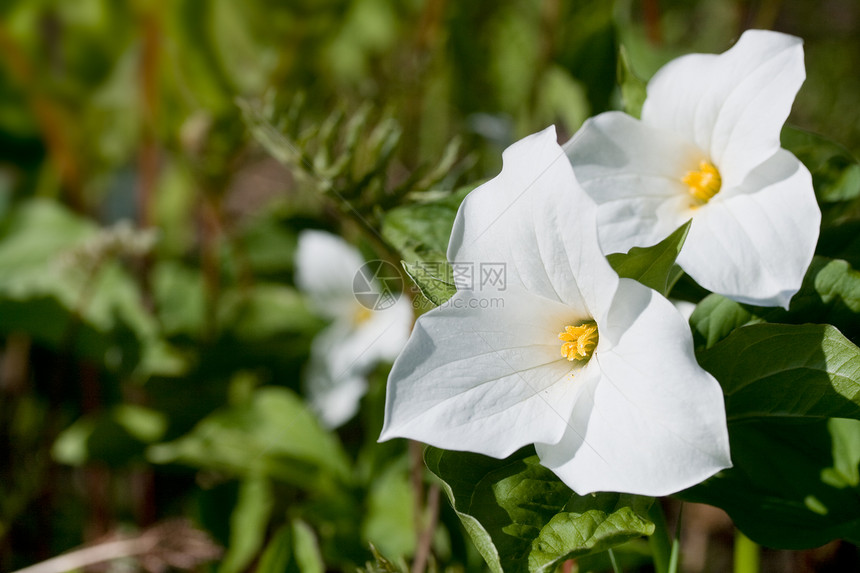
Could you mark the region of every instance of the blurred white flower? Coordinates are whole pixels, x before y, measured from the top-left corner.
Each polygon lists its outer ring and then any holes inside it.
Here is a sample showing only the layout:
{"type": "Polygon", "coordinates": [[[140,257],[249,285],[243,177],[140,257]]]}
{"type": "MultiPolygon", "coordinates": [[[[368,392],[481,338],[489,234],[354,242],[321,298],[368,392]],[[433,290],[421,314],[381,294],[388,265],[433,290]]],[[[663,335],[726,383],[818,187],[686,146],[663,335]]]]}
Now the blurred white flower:
{"type": "Polygon", "coordinates": [[[578,493],[613,491],[662,496],[689,487],[731,465],[722,391],[714,378],[696,364],[689,327],[669,301],[635,281],[618,278],[599,249],[594,204],[580,188],[551,127],[506,149],[501,174],[466,196],[455,220],[447,254],[452,264],[505,264],[506,288],[489,293],[476,289],[460,289],[449,302],[420,317],[404,350],[394,364],[389,378],[382,440],[398,437],[413,438],[439,447],[503,457],[532,442],[541,461],[578,493]],[[486,296],[501,297],[502,305],[473,304],[486,296]]]}
{"type": "Polygon", "coordinates": [[[607,112],[590,119],[564,147],[583,187],[598,204],[598,228],[605,253],[625,252],[634,246],[654,245],[692,217],[692,225],[677,263],[703,287],[743,303],[788,306],[812,258],[819,232],[820,216],[808,170],[793,155],[780,147],[780,131],[805,76],[801,39],[772,31],[746,31],[736,45],[721,55],[693,54],[677,58],[659,70],[649,83],[640,121],[620,112],[607,112]]]}
{"type": "Polygon", "coordinates": [[[296,258],[296,283],[308,296],[315,311],[332,322],[312,341],[310,362],[305,377],[306,394],[311,407],[318,415],[325,426],[333,428],[343,424],[355,415],[361,398],[367,390],[366,376],[378,363],[393,361],[405,344],[412,326],[413,316],[411,305],[406,297],[387,292],[379,282],[371,278],[366,285],[380,295],[380,304],[365,306],[355,297],[354,282],[356,275],[365,263],[357,249],[339,237],[325,232],[308,230],[300,233],[296,258]]]}

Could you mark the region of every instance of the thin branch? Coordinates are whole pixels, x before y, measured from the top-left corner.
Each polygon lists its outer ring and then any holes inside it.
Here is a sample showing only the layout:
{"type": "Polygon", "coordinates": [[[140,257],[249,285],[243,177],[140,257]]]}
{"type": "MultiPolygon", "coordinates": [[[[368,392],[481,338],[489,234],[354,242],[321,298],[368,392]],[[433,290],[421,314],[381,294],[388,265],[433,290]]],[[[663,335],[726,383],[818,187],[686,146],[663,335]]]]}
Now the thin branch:
{"type": "Polygon", "coordinates": [[[424,573],[430,555],[431,547],[438,519],[439,507],[439,499],[440,489],[438,483],[433,483],[429,486],[426,506],[429,512],[429,514],[427,522],[419,533],[418,542],[412,569],[413,573],[424,573]]]}
{"type": "Polygon", "coordinates": [[[169,567],[190,569],[199,563],[220,557],[221,548],[216,545],[202,532],[195,529],[185,520],[172,520],[143,531],[138,537],[115,539],[67,553],[19,570],[13,573],[62,573],[118,559],[133,557],[139,558],[146,569],[152,571],[164,570],[169,567]]]}

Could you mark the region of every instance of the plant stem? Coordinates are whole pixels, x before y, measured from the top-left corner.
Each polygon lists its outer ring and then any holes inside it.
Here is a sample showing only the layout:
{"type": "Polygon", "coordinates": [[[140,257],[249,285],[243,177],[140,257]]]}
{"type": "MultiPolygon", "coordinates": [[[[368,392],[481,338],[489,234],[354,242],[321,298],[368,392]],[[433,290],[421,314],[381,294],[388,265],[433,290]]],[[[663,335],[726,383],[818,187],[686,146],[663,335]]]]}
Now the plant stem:
{"type": "Polygon", "coordinates": [[[621,570],[618,565],[612,548],[609,548],[607,552],[614,573],[621,573],[621,570]]]}
{"type": "Polygon", "coordinates": [[[672,548],[672,544],[669,538],[666,522],[662,507],[659,500],[656,499],[649,510],[649,517],[655,526],[655,531],[649,538],[649,542],[652,552],[652,556],[656,573],[669,573],[670,567],[672,548]]]}
{"type": "Polygon", "coordinates": [[[672,541],[668,573],[677,573],[679,568],[680,550],[680,537],[683,507],[683,502],[679,509],[679,511],[675,531],[674,537],[672,541]]]}
{"type": "Polygon", "coordinates": [[[758,545],[743,534],[740,530],[736,530],[734,545],[734,569],[735,573],[758,573],[760,570],[760,554],[758,545]]]}

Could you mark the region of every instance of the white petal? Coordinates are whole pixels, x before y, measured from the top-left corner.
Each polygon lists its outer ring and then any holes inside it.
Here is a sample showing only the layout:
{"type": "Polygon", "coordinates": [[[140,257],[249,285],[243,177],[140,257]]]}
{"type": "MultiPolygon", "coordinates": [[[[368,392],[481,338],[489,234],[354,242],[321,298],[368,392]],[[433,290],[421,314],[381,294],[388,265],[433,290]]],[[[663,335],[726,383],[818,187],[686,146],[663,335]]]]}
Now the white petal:
{"type": "Polygon", "coordinates": [[[617,278],[602,255],[596,240],[595,207],[577,183],[572,169],[556,139],[554,126],[511,145],[503,154],[504,165],[500,174],[469,194],[463,202],[455,219],[448,251],[449,261],[460,264],[504,263],[510,288],[522,288],[533,294],[591,313],[595,318],[608,307],[617,278]]]}
{"type": "Polygon", "coordinates": [[[414,315],[409,299],[406,295],[402,295],[393,306],[384,310],[371,311],[371,316],[356,327],[352,336],[344,342],[341,354],[345,360],[355,364],[359,368],[369,368],[381,361],[390,362],[394,360],[403,348],[411,332],[414,315]]]}
{"type": "Polygon", "coordinates": [[[310,359],[303,377],[304,389],[310,406],[325,426],[331,428],[337,427],[348,421],[357,411],[361,396],[366,392],[367,384],[362,371],[357,368],[351,368],[350,362],[339,359],[338,349],[352,334],[351,324],[346,321],[337,321],[319,333],[312,342],[310,359]]]}
{"type": "Polygon", "coordinates": [[[556,444],[536,444],[540,460],[580,495],[601,490],[656,496],[667,495],[696,484],[731,464],[722,391],[716,380],[698,366],[694,357],[691,334],[687,325],[668,300],[634,281],[621,279],[609,321],[601,329],[601,342],[605,334],[613,339],[614,345],[597,350],[589,363],[596,365],[599,372],[582,391],[573,414],[576,425],[556,444]]]}
{"type": "Polygon", "coordinates": [[[633,246],[650,246],[662,240],[692,216],[687,185],[682,183],[682,177],[707,157],[700,149],[673,133],[644,124],[626,114],[618,112],[607,112],[588,120],[564,147],[580,184],[598,205],[598,227],[601,245],[605,253],[626,252],[633,246]]]}
{"type": "MultiPolygon", "coordinates": [[[[576,317],[570,309],[558,303],[523,292],[508,291],[500,308],[478,310],[471,308],[470,301],[479,300],[466,292],[458,292],[446,305],[420,317],[406,347],[395,363],[390,376],[386,400],[385,421],[380,440],[403,436],[447,449],[472,451],[503,458],[525,445],[538,441],[552,443],[561,438],[567,427],[567,416],[576,399],[578,388],[569,379],[577,365],[561,358],[558,333],[576,317]]],[[[576,373],[576,378],[587,378],[586,368],[576,373]]]]}
{"type": "Polygon", "coordinates": [[[818,237],[821,216],[814,194],[810,173],[793,155],[781,149],[776,155],[753,172],[738,189],[730,190],[722,197],[720,192],[695,218],[677,263],[701,286],[740,302],[769,306],[779,305],[787,308],[792,295],[797,292],[814,253],[818,237]]]}
{"type": "Polygon", "coordinates": [[[372,312],[371,316],[357,325],[350,319],[338,320],[318,334],[312,344],[310,363],[305,378],[305,390],[312,408],[327,427],[336,427],[346,422],[357,412],[360,399],[367,390],[366,376],[379,362],[394,360],[408,339],[413,317],[411,303],[403,296],[391,308],[372,312]]]}
{"type": "Polygon", "coordinates": [[[310,407],[317,415],[322,424],[328,428],[337,428],[351,419],[358,411],[361,397],[367,392],[367,381],[364,375],[349,371],[336,375],[330,370],[330,366],[323,356],[312,356],[305,378],[306,393],[310,407]]]}
{"type": "Polygon", "coordinates": [[[719,168],[724,185],[735,186],[756,166],[775,153],[780,146],[779,136],[796,94],[805,78],[802,43],[799,38],[771,31],[751,30],[746,32],[732,48],[720,55],[692,54],[675,59],[659,70],[648,84],[647,97],[642,110],[642,118],[645,123],[674,131],[709,153],[713,163],[719,168]]]}
{"type": "Polygon", "coordinates": [[[306,230],[299,234],[296,256],[296,283],[309,297],[317,312],[329,318],[342,318],[354,308],[353,279],[365,262],[357,249],[339,237],[322,231],[306,230]]]}

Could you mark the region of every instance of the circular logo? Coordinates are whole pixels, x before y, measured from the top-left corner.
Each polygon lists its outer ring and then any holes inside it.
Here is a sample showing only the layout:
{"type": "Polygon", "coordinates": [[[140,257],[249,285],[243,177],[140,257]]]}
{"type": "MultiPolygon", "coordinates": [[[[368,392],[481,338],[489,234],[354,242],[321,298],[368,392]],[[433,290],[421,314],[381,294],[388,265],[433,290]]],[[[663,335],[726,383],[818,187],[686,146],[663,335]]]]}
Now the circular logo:
{"type": "Polygon", "coordinates": [[[359,268],[353,279],[353,292],[356,299],[361,305],[370,310],[384,310],[393,306],[399,298],[403,285],[403,281],[398,268],[389,262],[381,260],[374,260],[366,263],[359,268]]]}

